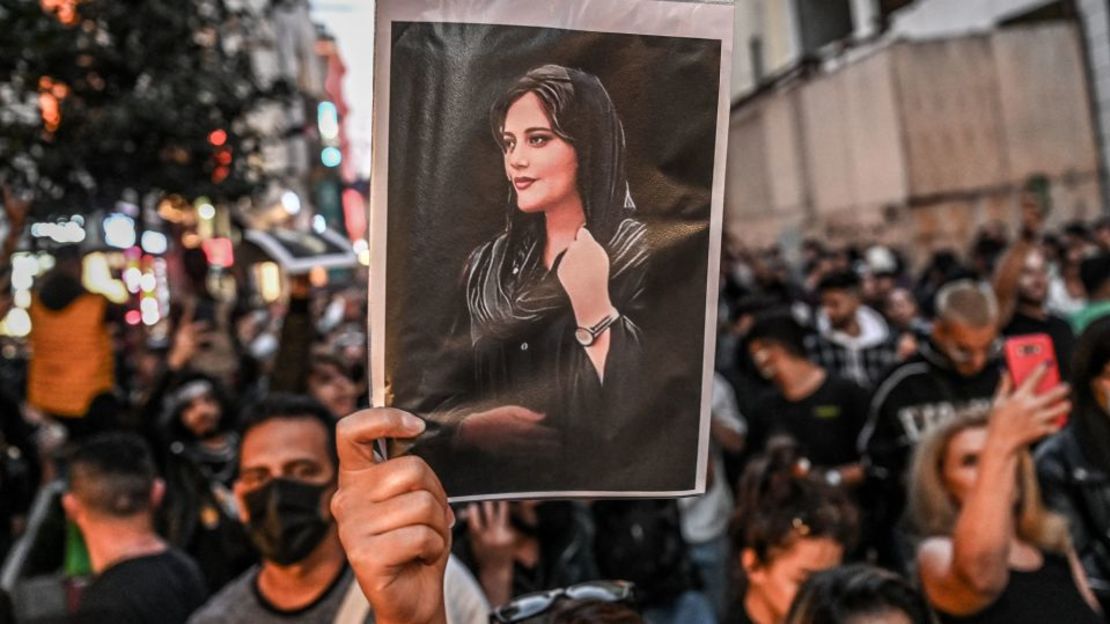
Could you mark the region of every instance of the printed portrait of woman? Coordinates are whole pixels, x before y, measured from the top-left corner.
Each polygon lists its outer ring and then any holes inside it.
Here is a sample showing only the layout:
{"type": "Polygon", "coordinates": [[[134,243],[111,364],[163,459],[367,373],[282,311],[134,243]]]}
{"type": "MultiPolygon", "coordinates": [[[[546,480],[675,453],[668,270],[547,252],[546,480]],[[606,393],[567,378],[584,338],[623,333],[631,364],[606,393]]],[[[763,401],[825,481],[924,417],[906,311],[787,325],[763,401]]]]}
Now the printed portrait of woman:
{"type": "Polygon", "coordinates": [[[440,475],[452,496],[482,491],[513,491],[513,481],[525,473],[530,486],[593,490],[608,453],[614,457],[622,432],[635,425],[628,395],[639,380],[645,334],[638,321],[642,312],[648,259],[645,226],[635,218],[636,207],[625,175],[625,138],[620,118],[602,82],[590,73],[557,65],[543,65],[526,72],[495,102],[490,115],[493,138],[502,153],[505,181],[505,227],[472,251],[461,272],[461,289],[465,294],[465,313],[457,324],[465,325],[470,362],[455,369],[472,371],[471,392],[445,399],[428,417],[441,426],[414,449],[435,465],[451,452],[451,471],[440,475]]]}

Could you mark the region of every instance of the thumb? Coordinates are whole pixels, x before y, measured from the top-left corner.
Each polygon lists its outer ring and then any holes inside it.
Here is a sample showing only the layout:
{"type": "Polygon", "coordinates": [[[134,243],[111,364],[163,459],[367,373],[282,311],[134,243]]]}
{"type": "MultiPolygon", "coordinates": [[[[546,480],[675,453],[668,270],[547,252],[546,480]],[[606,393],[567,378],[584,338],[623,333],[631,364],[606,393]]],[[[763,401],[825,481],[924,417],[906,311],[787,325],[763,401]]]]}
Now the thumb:
{"type": "Polygon", "coordinates": [[[585,226],[581,226],[577,231],[575,241],[594,241],[593,237],[589,230],[585,226]]]}

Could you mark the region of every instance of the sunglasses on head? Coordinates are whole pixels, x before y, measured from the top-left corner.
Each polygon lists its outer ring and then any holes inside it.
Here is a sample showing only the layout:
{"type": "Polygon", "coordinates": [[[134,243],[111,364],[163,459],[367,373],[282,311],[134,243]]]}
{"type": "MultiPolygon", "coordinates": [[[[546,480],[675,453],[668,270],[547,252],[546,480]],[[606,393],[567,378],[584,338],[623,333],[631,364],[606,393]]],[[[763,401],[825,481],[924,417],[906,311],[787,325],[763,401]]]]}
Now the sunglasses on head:
{"type": "Polygon", "coordinates": [[[550,611],[558,601],[565,599],[576,601],[591,601],[611,603],[621,602],[632,603],[635,593],[635,584],[625,581],[594,581],[577,584],[567,587],[521,595],[502,606],[495,609],[490,615],[490,624],[512,624],[522,622],[550,611]]]}

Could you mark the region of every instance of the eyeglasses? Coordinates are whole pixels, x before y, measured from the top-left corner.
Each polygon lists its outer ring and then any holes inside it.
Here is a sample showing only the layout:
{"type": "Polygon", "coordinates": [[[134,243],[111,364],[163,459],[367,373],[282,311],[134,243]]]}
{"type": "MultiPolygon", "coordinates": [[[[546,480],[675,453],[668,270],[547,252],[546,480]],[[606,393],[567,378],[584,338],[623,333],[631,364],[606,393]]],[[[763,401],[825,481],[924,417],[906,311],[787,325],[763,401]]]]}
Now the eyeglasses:
{"type": "Polygon", "coordinates": [[[592,581],[552,590],[521,595],[508,603],[495,609],[490,615],[490,624],[508,624],[519,623],[547,612],[561,599],[580,601],[594,601],[610,603],[623,602],[632,602],[635,594],[635,584],[625,581],[592,581]]]}

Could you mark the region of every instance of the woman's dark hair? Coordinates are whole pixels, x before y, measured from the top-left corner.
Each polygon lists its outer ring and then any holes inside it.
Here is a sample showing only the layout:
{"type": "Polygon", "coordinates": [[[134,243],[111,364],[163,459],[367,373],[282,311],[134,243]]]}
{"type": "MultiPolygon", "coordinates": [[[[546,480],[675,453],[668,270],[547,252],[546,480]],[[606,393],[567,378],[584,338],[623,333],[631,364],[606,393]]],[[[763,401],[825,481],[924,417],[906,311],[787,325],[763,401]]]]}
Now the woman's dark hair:
{"type": "MultiPolygon", "coordinates": [[[[625,140],[623,127],[607,91],[598,78],[590,73],[557,65],[544,65],[530,70],[514,82],[492,107],[490,116],[491,130],[498,145],[504,149],[502,135],[508,110],[517,101],[529,93],[535,94],[539,99],[557,136],[574,146],[578,161],[577,187],[583,202],[587,225],[596,240],[604,246],[611,240],[622,220],[631,215],[635,208],[628,189],[625,170],[625,140]]],[[[542,215],[526,215],[517,210],[515,191],[511,187],[508,214],[510,238],[519,240],[513,230],[542,224],[542,215]]]]}
{"type": "Polygon", "coordinates": [[[1110,420],[1100,404],[1091,387],[1091,382],[1100,375],[1110,361],[1110,316],[1095,320],[1077,339],[1077,347],[1072,360],[1071,384],[1075,406],[1071,426],[1076,428],[1077,438],[1086,455],[1106,470],[1110,470],[1110,420]]]}
{"type": "Polygon", "coordinates": [[[796,442],[789,437],[779,436],[770,440],[764,453],[754,458],[742,474],[738,490],[737,510],[732,520],[731,531],[734,553],[751,548],[759,562],[768,563],[781,549],[788,548],[799,538],[829,538],[849,548],[855,542],[858,524],[858,511],[843,492],[808,473],[808,461],[804,459],[796,442]]]}
{"type": "Polygon", "coordinates": [[[863,564],[853,564],[819,572],[810,577],[801,587],[785,620],[785,624],[850,624],[864,617],[881,618],[896,613],[904,614],[912,624],[931,624],[935,621],[925,599],[906,580],[891,572],[863,564]]]}

